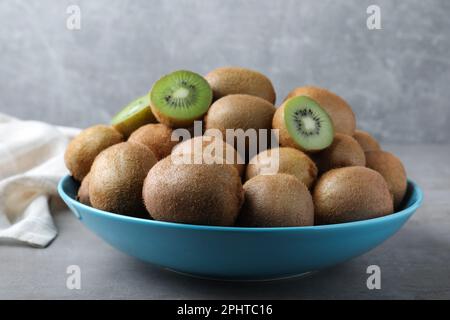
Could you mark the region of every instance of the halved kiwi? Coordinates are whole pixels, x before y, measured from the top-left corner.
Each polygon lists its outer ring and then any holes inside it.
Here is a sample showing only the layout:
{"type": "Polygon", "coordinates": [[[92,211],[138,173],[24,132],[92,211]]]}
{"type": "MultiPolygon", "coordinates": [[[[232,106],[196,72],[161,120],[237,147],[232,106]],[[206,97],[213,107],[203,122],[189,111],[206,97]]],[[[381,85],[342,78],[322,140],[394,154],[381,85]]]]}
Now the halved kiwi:
{"type": "Polygon", "coordinates": [[[295,96],[306,96],[316,101],[328,114],[332,120],[335,132],[351,135],[354,133],[356,125],[356,118],[349,104],[342,98],[336,94],[326,89],[313,86],[305,86],[294,89],[290,92],[285,100],[285,101],[295,96]]]}
{"type": "Polygon", "coordinates": [[[126,137],[130,136],[133,131],[146,124],[156,122],[156,119],[151,110],[150,105],[150,98],[148,94],[138,98],[130,103],[118,113],[115,115],[111,121],[112,126],[126,137]]]}
{"type": "Polygon", "coordinates": [[[279,141],[282,146],[293,147],[305,151],[318,151],[326,148],[333,142],[334,132],[333,124],[330,118],[323,108],[314,100],[305,96],[296,96],[285,101],[277,110],[274,116],[272,125],[274,129],[279,129],[279,141]]]}
{"type": "Polygon", "coordinates": [[[162,123],[172,127],[188,127],[192,125],[194,121],[202,117],[207,112],[213,97],[212,89],[206,80],[200,75],[190,71],[180,70],[169,74],[158,80],[153,86],[150,94],[151,108],[157,119],[162,123]]]}

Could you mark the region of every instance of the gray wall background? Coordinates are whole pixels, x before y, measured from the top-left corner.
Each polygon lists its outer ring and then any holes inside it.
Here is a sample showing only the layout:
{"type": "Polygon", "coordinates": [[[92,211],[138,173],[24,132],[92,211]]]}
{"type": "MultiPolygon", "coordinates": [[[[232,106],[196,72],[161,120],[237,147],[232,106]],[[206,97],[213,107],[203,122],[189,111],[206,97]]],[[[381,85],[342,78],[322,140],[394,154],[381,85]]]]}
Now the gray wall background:
{"type": "Polygon", "coordinates": [[[279,103],[292,87],[308,84],[324,86],[343,96],[352,106],[358,118],[358,126],[370,131],[383,141],[396,142],[449,142],[450,135],[450,0],[371,1],[351,0],[346,1],[288,0],[158,0],[137,1],[113,0],[80,1],[42,0],[37,1],[0,0],[0,111],[26,119],[36,119],[64,125],[84,127],[101,122],[108,122],[112,115],[131,100],[149,90],[153,82],[163,74],[180,68],[189,69],[203,74],[218,66],[235,65],[257,69],[271,78],[276,88],[279,103]],[[381,6],[382,29],[371,31],[366,28],[366,9],[371,3],[381,6]],[[81,30],[71,31],[66,28],[67,8],[72,3],[81,7],[81,30]]]}

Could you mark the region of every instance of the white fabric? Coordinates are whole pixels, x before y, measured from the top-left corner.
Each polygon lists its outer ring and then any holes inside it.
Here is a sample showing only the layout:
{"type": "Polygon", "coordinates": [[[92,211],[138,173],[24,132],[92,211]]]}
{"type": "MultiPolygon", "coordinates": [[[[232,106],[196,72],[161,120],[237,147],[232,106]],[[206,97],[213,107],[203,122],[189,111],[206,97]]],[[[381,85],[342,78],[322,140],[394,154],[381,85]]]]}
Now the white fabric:
{"type": "Polygon", "coordinates": [[[57,184],[60,178],[67,173],[64,163],[64,152],[68,142],[78,133],[78,129],[53,126],[42,122],[32,121],[21,121],[0,113],[0,216],[5,215],[10,224],[6,229],[0,229],[0,242],[5,239],[9,241],[14,240],[36,247],[46,247],[57,236],[57,230],[53,222],[48,203],[50,197],[57,195],[57,184]]]}

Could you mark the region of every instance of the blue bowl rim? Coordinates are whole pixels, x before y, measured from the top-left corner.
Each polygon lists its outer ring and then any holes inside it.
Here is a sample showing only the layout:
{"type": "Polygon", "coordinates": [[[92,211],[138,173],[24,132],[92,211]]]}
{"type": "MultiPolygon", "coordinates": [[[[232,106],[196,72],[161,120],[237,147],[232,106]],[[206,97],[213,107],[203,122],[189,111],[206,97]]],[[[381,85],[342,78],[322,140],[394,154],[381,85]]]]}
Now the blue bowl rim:
{"type": "Polygon", "coordinates": [[[279,232],[286,231],[327,230],[335,230],[345,228],[360,227],[378,223],[385,223],[407,216],[417,210],[423,202],[423,193],[419,186],[408,178],[408,187],[411,187],[411,193],[417,193],[417,199],[409,206],[399,211],[392,214],[376,218],[350,222],[324,225],[288,227],[247,227],[225,226],[214,226],[185,224],[138,218],[114,213],[97,209],[90,206],[85,205],[68,195],[64,187],[66,181],[74,179],[69,175],[65,175],[58,183],[58,192],[64,201],[71,203],[71,205],[80,207],[95,214],[124,222],[131,222],[156,226],[161,227],[167,227],[183,229],[210,231],[235,232],[262,232],[275,231],[279,232]]]}

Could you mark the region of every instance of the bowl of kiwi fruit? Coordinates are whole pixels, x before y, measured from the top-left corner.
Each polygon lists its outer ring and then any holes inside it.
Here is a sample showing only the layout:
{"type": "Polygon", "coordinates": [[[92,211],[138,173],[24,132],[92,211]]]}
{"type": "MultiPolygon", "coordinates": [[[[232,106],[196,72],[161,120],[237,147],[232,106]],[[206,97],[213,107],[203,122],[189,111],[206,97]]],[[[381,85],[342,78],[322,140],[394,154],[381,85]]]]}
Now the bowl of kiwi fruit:
{"type": "Polygon", "coordinates": [[[273,84],[268,77],[258,71],[237,67],[221,67],[203,75],[185,70],[174,71],[156,81],[148,94],[133,100],[113,117],[111,123],[96,125],[84,130],[69,143],[64,158],[69,174],[60,180],[58,193],[78,219],[88,228],[112,246],[143,261],[184,274],[210,278],[238,280],[264,280],[291,277],[323,269],[343,262],[369,251],[397,232],[421,205],[423,196],[419,187],[407,177],[406,169],[399,158],[382,148],[379,143],[370,133],[357,129],[356,118],[349,104],[341,97],[327,89],[311,86],[295,88],[279,106],[275,107],[276,96],[273,84]],[[274,134],[276,143],[259,133],[266,130],[274,134]],[[256,139],[257,151],[251,151],[252,139],[256,139]]]}

